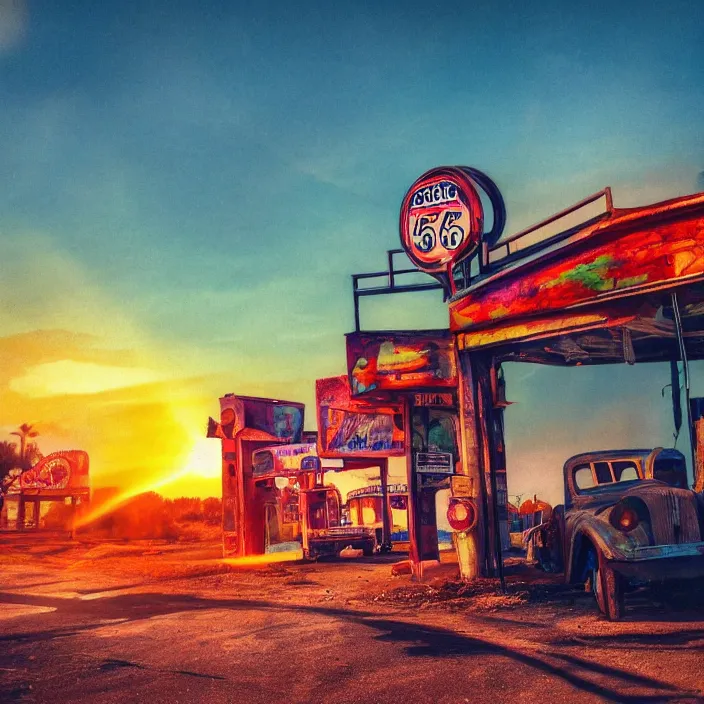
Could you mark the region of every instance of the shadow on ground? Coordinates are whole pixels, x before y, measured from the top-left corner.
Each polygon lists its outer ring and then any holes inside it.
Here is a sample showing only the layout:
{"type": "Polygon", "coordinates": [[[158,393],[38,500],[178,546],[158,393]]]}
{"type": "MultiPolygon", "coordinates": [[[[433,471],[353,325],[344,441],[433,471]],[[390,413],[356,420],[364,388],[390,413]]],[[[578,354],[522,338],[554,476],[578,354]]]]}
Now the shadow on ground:
{"type": "MultiPolygon", "coordinates": [[[[104,627],[106,619],[123,622],[133,622],[171,614],[215,609],[291,611],[302,617],[308,614],[331,617],[377,631],[374,640],[402,645],[407,656],[421,658],[500,656],[546,675],[559,678],[580,690],[600,697],[603,701],[629,703],[692,701],[703,701],[696,692],[682,690],[663,680],[630,672],[620,667],[601,664],[575,655],[555,651],[555,647],[576,647],[583,653],[585,641],[601,645],[612,641],[622,648],[631,648],[637,644],[662,643],[668,634],[588,635],[575,642],[569,639],[547,643],[544,651],[538,652],[518,649],[443,628],[384,617],[375,612],[326,606],[298,605],[263,600],[241,599],[208,599],[186,594],[167,595],[158,593],[121,594],[90,601],[0,593],[0,604],[20,604],[53,607],[60,616],[76,618],[77,624],[67,627],[0,635],[0,651],[8,652],[11,646],[71,637],[104,627]],[[635,686],[647,690],[647,695],[624,696],[623,689],[635,686]]],[[[672,634],[673,643],[681,644],[704,637],[704,628],[672,634]]],[[[100,666],[104,669],[142,666],[128,661],[107,660],[100,666]]],[[[177,671],[181,674],[203,675],[177,671]]]]}

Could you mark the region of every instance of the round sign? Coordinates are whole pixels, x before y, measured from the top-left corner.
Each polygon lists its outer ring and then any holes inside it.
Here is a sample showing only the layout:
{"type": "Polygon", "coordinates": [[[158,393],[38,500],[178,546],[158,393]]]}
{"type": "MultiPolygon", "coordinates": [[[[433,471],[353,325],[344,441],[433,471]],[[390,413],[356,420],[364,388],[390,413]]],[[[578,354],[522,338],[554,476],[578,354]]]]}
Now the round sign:
{"type": "Polygon", "coordinates": [[[421,270],[430,273],[445,271],[474,252],[479,245],[483,228],[483,208],[478,192],[469,174],[460,167],[437,167],[423,174],[410,188],[403,200],[400,216],[400,232],[402,245],[412,262],[421,270]]]}
{"type": "Polygon", "coordinates": [[[453,530],[458,531],[464,531],[471,530],[476,525],[477,519],[477,512],[476,505],[472,499],[466,498],[457,499],[453,497],[447,511],[447,520],[453,530]]]}

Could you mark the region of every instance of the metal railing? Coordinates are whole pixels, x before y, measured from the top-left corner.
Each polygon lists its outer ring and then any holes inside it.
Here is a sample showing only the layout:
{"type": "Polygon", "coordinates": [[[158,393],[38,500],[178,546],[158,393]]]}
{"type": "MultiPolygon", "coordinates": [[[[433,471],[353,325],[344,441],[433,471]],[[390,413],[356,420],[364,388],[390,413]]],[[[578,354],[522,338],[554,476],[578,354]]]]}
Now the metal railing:
{"type": "Polygon", "coordinates": [[[485,272],[492,268],[492,265],[498,262],[502,264],[519,257],[526,256],[568,237],[589,225],[611,214],[614,210],[611,188],[607,187],[591,195],[575,204],[541,221],[502,240],[490,248],[482,244],[481,261],[481,271],[485,272]],[[520,243],[531,235],[601,199],[605,199],[605,209],[579,222],[566,227],[544,238],[521,247],[520,243]],[[503,255],[492,259],[491,254],[505,250],[503,255]]]}
{"type": "Polygon", "coordinates": [[[437,281],[422,283],[416,282],[412,283],[398,284],[398,278],[413,274],[417,276],[423,274],[416,267],[395,269],[395,255],[405,254],[404,250],[400,249],[387,250],[388,269],[384,271],[358,274],[352,274],[355,320],[355,331],[360,332],[360,320],[359,305],[360,297],[411,292],[419,292],[431,290],[443,290],[443,286],[437,281]],[[381,280],[381,285],[362,287],[360,281],[381,280]]]}
{"type": "MultiPolygon", "coordinates": [[[[518,259],[532,255],[582,230],[591,224],[610,215],[614,211],[611,189],[607,187],[602,190],[555,214],[489,247],[486,243],[482,243],[479,258],[479,274],[484,275],[492,273],[518,259]],[[527,241],[530,236],[604,198],[603,209],[542,238],[534,241],[527,241]]],[[[442,290],[446,299],[449,295],[448,289],[437,280],[423,282],[399,283],[399,278],[408,281],[409,275],[424,276],[423,272],[412,266],[408,268],[396,268],[396,255],[406,255],[403,249],[387,250],[387,270],[352,275],[355,322],[355,331],[360,333],[360,317],[359,302],[361,297],[400,293],[442,290]],[[363,282],[371,282],[378,285],[363,286],[363,282]]],[[[456,266],[452,274],[455,284],[462,282],[458,290],[468,287],[471,278],[470,265],[471,260],[467,259],[456,266]]]]}

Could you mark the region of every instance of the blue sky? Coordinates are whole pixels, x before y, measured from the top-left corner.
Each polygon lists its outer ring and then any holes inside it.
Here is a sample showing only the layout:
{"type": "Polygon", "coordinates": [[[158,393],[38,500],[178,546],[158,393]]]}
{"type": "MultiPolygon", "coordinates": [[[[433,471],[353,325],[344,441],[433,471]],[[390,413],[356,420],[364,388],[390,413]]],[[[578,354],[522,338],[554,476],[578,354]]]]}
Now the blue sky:
{"type": "MultiPolygon", "coordinates": [[[[294,397],[312,403],[314,378],[344,371],[343,333],[353,328],[350,274],[384,267],[384,250],[398,246],[397,213],[405,190],[426,168],[445,163],[474,165],[490,174],[503,190],[509,213],[509,233],[611,184],[617,206],[640,205],[697,190],[697,176],[704,168],[704,5],[699,1],[559,3],[490,2],[457,4],[369,2],[335,3],[141,2],[29,2],[0,0],[0,236],[4,250],[0,313],[6,351],[24,334],[46,340],[1,377],[2,428],[28,420],[46,423],[45,443],[90,445],[96,471],[117,474],[120,452],[103,452],[115,402],[95,366],[76,375],[97,380],[72,396],[48,377],[67,373],[57,362],[103,365],[104,377],[121,377],[123,421],[145,409],[145,384],[153,384],[148,408],[179,417],[162,389],[183,400],[188,439],[201,413],[215,412],[217,396],[227,391],[294,397]],[[68,405],[89,409],[79,419],[96,427],[77,433],[74,421],[59,412],[68,405]],[[79,340],[69,351],[62,333],[79,340]],[[126,389],[140,383],[131,403],[126,389]]],[[[402,298],[365,305],[363,323],[434,327],[447,322],[443,302],[402,298]]],[[[548,456],[536,436],[549,421],[517,407],[507,419],[510,453],[530,464],[548,456]]],[[[552,370],[522,368],[507,377],[526,410],[541,394],[552,370]]],[[[633,390],[648,378],[610,369],[605,391],[622,388],[651,404],[654,395],[633,390]]],[[[582,409],[592,382],[585,376],[570,377],[570,409],[582,409]]],[[[166,455],[159,472],[191,452],[190,441],[180,437],[178,457],[166,455]]]]}

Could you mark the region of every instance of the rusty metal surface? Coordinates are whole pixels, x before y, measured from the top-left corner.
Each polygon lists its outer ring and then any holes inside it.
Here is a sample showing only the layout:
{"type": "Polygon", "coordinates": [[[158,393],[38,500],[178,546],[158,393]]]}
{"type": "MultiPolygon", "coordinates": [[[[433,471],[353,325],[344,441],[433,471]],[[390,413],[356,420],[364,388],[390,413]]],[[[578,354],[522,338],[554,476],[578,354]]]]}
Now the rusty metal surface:
{"type": "Polygon", "coordinates": [[[691,491],[654,485],[639,488],[629,492],[624,496],[637,496],[643,500],[649,509],[651,520],[651,528],[656,545],[679,544],[694,542],[702,539],[696,507],[695,499],[691,491]]]}
{"type": "Polygon", "coordinates": [[[505,267],[479,281],[453,298],[450,304],[450,326],[453,331],[493,330],[495,336],[505,329],[504,341],[523,338],[519,322],[538,314],[556,313],[587,304],[616,299],[704,279],[704,193],[640,209],[616,210],[610,215],[563,242],[554,250],[549,249],[505,267]]]}
{"type": "MultiPolygon", "coordinates": [[[[688,489],[674,487],[649,478],[660,450],[626,450],[585,453],[572,457],[565,463],[564,472],[566,504],[561,534],[565,576],[568,581],[579,579],[584,551],[590,545],[602,554],[607,561],[621,563],[623,572],[630,572],[623,565],[645,563],[642,569],[633,567],[629,575],[651,579],[656,577],[664,579],[670,576],[669,560],[688,558],[687,571],[704,575],[704,517],[701,513],[704,503],[701,496],[688,489]],[[619,462],[630,461],[637,466],[638,479],[604,484],[580,490],[576,485],[575,474],[578,468],[598,462],[619,462]],[[615,527],[610,520],[612,512],[620,505],[643,507],[641,519],[635,528],[627,532],[615,527]]],[[[561,511],[555,511],[556,519],[560,520],[561,511]]]]}

